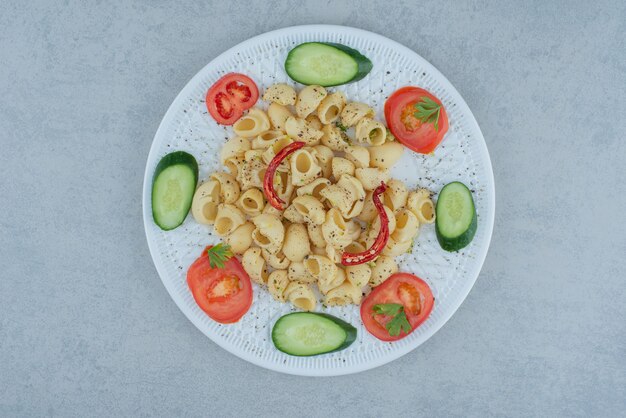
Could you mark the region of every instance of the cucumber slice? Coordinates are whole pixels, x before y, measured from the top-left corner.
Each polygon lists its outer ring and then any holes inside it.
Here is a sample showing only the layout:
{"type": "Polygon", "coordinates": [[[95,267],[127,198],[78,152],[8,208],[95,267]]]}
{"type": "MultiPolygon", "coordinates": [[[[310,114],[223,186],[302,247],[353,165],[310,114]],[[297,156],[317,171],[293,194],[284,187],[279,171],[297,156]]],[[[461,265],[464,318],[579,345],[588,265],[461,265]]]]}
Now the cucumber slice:
{"type": "Polygon", "coordinates": [[[153,178],[152,193],[152,212],[155,223],[163,230],[171,230],[182,224],[190,209],[198,178],[198,165],[196,159],[191,155],[182,151],[177,151],[164,156],[157,165],[153,178]]]}
{"type": "Polygon", "coordinates": [[[297,312],[283,316],[277,321],[272,330],[272,339],[277,349],[287,354],[297,356],[310,356],[328,353],[345,349],[356,340],[356,328],[344,321],[331,315],[320,313],[297,312]]]}
{"type": "Polygon", "coordinates": [[[439,195],[436,207],[436,235],[441,246],[444,250],[452,252],[457,251],[467,246],[472,240],[475,234],[477,227],[477,217],[474,203],[472,195],[470,191],[463,183],[457,182],[452,182],[443,187],[439,195]]]}
{"type": "Polygon", "coordinates": [[[298,45],[290,51],[285,62],[285,69],[287,73],[293,80],[306,85],[316,84],[326,87],[335,86],[357,81],[365,77],[371,70],[373,66],[372,62],[356,50],[340,44],[332,43],[310,42],[298,45]]]}

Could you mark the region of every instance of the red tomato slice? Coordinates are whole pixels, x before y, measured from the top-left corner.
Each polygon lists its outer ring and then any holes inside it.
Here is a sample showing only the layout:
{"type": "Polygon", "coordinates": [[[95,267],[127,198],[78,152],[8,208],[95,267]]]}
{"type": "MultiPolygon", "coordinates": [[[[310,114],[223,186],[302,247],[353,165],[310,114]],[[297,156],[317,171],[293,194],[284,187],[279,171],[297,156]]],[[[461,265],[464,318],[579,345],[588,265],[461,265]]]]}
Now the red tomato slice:
{"type": "Polygon", "coordinates": [[[214,320],[221,323],[235,323],[250,309],[253,293],[250,278],[236,257],[230,258],[221,269],[211,267],[207,253],[208,246],[190,267],[187,273],[187,283],[196,302],[203,311],[214,320]]]}
{"type": "Polygon", "coordinates": [[[258,89],[253,80],[243,74],[235,73],[231,73],[224,76],[211,86],[206,95],[206,104],[208,111],[211,115],[219,124],[226,125],[232,125],[242,116],[244,111],[252,107],[258,99],[259,94],[258,89]]]}
{"type": "Polygon", "coordinates": [[[427,319],[432,310],[434,303],[434,298],[428,284],[418,277],[408,273],[396,273],[376,288],[363,300],[360,311],[362,320],[367,330],[378,339],[385,341],[395,341],[403,338],[410,334],[427,319]],[[412,329],[407,334],[402,330],[398,336],[391,336],[385,325],[393,318],[389,316],[375,313],[373,309],[374,305],[394,303],[403,305],[405,314],[412,329]]]}
{"type": "Polygon", "coordinates": [[[440,100],[426,90],[416,87],[407,86],[400,89],[395,92],[389,97],[385,103],[384,112],[388,127],[394,136],[403,144],[407,147],[416,152],[426,154],[433,152],[438,145],[442,140],[449,127],[447,114],[440,100]],[[436,129],[433,123],[423,123],[414,116],[415,110],[415,104],[422,101],[425,96],[440,105],[440,113],[438,123],[438,129],[436,129]]]}

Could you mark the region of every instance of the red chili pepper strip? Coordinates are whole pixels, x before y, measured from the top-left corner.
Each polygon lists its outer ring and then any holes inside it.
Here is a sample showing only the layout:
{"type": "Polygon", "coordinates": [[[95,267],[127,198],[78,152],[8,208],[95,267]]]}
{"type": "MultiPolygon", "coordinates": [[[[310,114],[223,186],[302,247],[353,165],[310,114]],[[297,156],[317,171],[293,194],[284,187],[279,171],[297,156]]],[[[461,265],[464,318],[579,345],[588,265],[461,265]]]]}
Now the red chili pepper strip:
{"type": "Polygon", "coordinates": [[[269,203],[275,208],[279,210],[283,210],[282,204],[286,203],[278,197],[274,188],[273,181],[276,170],[283,160],[289,156],[292,153],[305,146],[305,142],[293,142],[278,152],[269,164],[265,174],[263,183],[264,191],[269,203]]]}
{"type": "Polygon", "coordinates": [[[381,185],[375,189],[372,196],[373,202],[378,212],[380,223],[380,230],[374,242],[370,248],[360,253],[353,253],[343,252],[341,263],[346,266],[363,264],[372,260],[378,256],[386,246],[390,236],[389,227],[389,219],[380,198],[387,188],[385,183],[381,181],[381,185]]]}

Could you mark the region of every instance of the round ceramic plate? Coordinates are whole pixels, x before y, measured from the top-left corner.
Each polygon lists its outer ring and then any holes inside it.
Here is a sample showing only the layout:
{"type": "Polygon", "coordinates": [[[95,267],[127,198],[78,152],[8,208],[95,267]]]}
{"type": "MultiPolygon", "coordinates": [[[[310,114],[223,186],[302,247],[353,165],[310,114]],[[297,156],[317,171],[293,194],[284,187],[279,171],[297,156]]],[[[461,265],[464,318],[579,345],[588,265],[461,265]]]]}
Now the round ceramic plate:
{"type": "MultiPolygon", "coordinates": [[[[281,29],[252,38],[230,49],[213,60],[190,81],[175,99],[159,126],[148,157],[143,187],[143,216],[149,248],[157,270],[172,299],[195,326],[218,345],[247,361],[277,371],[299,375],[326,376],[353,373],[385,364],[413,350],[433,335],[457,310],[476,280],[488,250],[494,221],[495,199],[493,175],[486,144],[475,119],[462,97],[441,73],[416,53],[393,41],[374,33],[347,27],[323,25],[312,25],[281,29]],[[433,225],[423,226],[410,254],[398,257],[400,270],[414,273],[428,282],[435,296],[435,306],[429,318],[408,337],[393,343],[384,343],[371,336],[362,325],[357,306],[326,308],[318,303],[318,310],[336,315],[358,328],[358,339],[344,351],[313,357],[296,357],[285,355],[274,348],[270,336],[271,327],[278,317],[293,310],[292,306],[274,301],[266,290],[255,285],[253,303],[248,313],[236,324],[223,325],[213,321],[197,306],[186,284],[186,270],[206,245],[219,242],[211,227],[197,224],[190,215],[178,229],[165,233],[154,224],[151,212],[151,183],[155,166],[164,155],[175,150],[184,150],[195,156],[200,166],[200,182],[214,171],[222,170],[218,157],[221,146],[233,134],[231,128],[218,125],[207,113],[204,100],[207,89],[224,74],[231,72],[244,73],[256,81],[261,92],[272,83],[283,82],[296,86],[284,71],[283,64],[290,48],[307,41],[326,41],[344,44],[360,51],[373,62],[373,70],[362,81],[330,89],[343,91],[350,101],[360,101],[374,106],[378,119],[384,121],[383,106],[387,97],[398,88],[408,85],[423,87],[441,99],[449,114],[450,128],[442,143],[432,155],[420,155],[407,150],[392,171],[392,177],[403,180],[411,188],[424,187],[438,193],[446,183],[457,180],[464,182],[473,191],[478,217],[478,230],[470,246],[456,253],[445,252],[438,245],[433,225]]],[[[268,106],[260,101],[258,106],[268,106]]]]}

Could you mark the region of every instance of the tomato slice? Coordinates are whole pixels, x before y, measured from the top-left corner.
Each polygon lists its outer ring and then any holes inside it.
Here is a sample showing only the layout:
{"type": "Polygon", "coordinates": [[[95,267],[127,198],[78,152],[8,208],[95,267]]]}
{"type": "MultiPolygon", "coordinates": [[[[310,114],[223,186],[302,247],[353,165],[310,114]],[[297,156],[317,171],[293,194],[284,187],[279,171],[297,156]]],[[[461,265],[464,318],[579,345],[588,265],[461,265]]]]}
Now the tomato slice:
{"type": "Polygon", "coordinates": [[[416,87],[408,86],[399,89],[390,96],[385,103],[384,111],[387,124],[392,134],[405,146],[416,152],[426,154],[433,152],[442,140],[449,127],[447,114],[440,100],[426,90],[416,87]],[[440,106],[437,127],[431,122],[424,122],[413,115],[416,111],[415,105],[424,101],[424,97],[440,106]]]}
{"type": "Polygon", "coordinates": [[[206,96],[206,104],[208,111],[211,115],[219,124],[226,125],[232,125],[242,116],[244,111],[252,107],[258,99],[259,93],[257,86],[252,79],[242,74],[236,73],[230,73],[221,78],[208,89],[206,96]]]}
{"type": "Polygon", "coordinates": [[[427,283],[418,277],[408,273],[396,273],[376,288],[363,300],[360,311],[362,320],[367,330],[378,339],[385,341],[395,341],[403,338],[411,333],[428,318],[434,305],[434,298],[430,288],[427,283]],[[388,315],[379,314],[374,311],[375,304],[401,304],[411,328],[407,333],[403,329],[397,336],[392,336],[386,327],[392,317],[388,315]]]}
{"type": "Polygon", "coordinates": [[[211,268],[207,252],[208,246],[196,261],[189,268],[187,274],[187,283],[197,304],[209,317],[218,322],[227,324],[237,322],[249,309],[252,303],[252,297],[253,293],[250,278],[236,257],[232,257],[225,263],[223,268],[211,268]]]}

